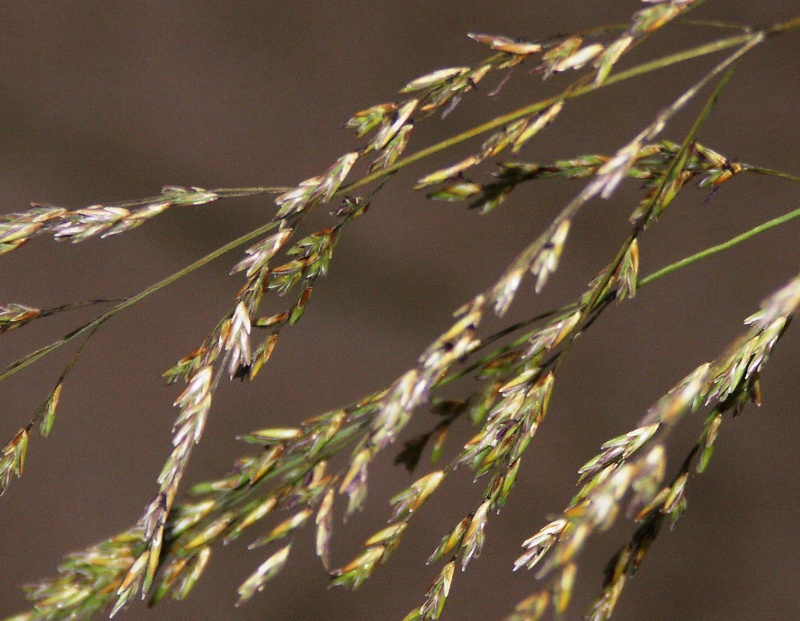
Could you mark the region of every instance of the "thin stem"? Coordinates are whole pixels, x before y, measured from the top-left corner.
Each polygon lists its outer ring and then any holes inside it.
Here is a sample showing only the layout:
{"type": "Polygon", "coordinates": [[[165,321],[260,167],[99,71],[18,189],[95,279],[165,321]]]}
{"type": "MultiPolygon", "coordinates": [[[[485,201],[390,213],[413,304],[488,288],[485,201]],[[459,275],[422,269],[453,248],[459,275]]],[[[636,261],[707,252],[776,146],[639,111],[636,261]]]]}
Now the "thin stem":
{"type": "Polygon", "coordinates": [[[77,350],[62,371],[57,381],[54,389],[42,405],[38,409],[33,417],[25,427],[29,430],[38,422],[41,420],[45,412],[45,406],[50,399],[52,399],[53,395],[60,385],[62,385],[73,368],[79,359],[98,329],[98,327],[94,327],[89,333],[80,345],[77,350]]]}
{"type": "MultiPolygon", "coordinates": [[[[400,160],[393,165],[342,188],[343,192],[371,182],[378,178],[384,173],[397,171],[419,160],[513,121],[542,110],[561,100],[576,98],[604,87],[682,62],[724,50],[739,45],[751,44],[762,35],[760,31],[722,39],[650,61],[609,76],[604,82],[598,85],[591,84],[583,85],[519,109],[436,144],[400,160]]],[[[791,20],[773,25],[762,33],[769,36],[800,28],[800,16],[791,20]]]]}
{"type": "MultiPolygon", "coordinates": [[[[220,198],[228,198],[244,196],[250,196],[268,193],[279,194],[287,191],[293,188],[280,186],[258,186],[254,187],[230,188],[220,188],[207,191],[215,195],[220,198]]],[[[112,204],[115,206],[120,207],[134,207],[164,200],[164,195],[145,198],[120,201],[112,204]]]]}
{"type": "Polygon", "coordinates": [[[59,378],[58,383],[63,383],[68,375],[79,359],[87,346],[96,333],[99,328],[99,325],[91,329],[67,365],[66,365],[59,378]]]}
{"type": "Polygon", "coordinates": [[[261,186],[259,187],[233,188],[222,188],[210,190],[210,191],[219,196],[224,198],[235,197],[250,196],[268,193],[271,194],[281,194],[295,188],[291,187],[281,186],[261,186]]]}
{"type": "Polygon", "coordinates": [[[800,182],[800,176],[773,169],[748,165],[749,164],[742,164],[742,171],[752,172],[777,177],[796,182],[800,182]]]}
{"type": "MultiPolygon", "coordinates": [[[[758,33],[753,37],[747,37],[747,43],[704,76],[696,85],[667,110],[673,114],[684,105],[689,98],[689,93],[695,94],[712,77],[728,67],[728,72],[723,76],[692,125],[673,161],[673,166],[681,159],[680,155],[690,147],[700,127],[716,104],[718,98],[732,76],[735,68],[734,63],[763,39],[764,34],[758,33]]],[[[593,312],[608,304],[617,292],[605,290],[607,285],[630,245],[644,226],[647,219],[645,215],[623,245],[605,275],[605,281],[596,287],[593,295],[586,304],[573,336],[555,358],[555,371],[562,363],[566,352],[579,334],[597,317],[593,312]]],[[[644,286],[660,277],[702,258],[731,247],[759,233],[797,217],[794,211],[785,215],[765,223],[725,243],[705,250],[665,268],[637,282],[637,286],[644,286]]],[[[526,334],[481,359],[441,379],[436,386],[447,384],[476,370],[489,361],[523,344],[530,338],[530,334],[526,334]]],[[[480,348],[515,331],[553,315],[577,309],[579,304],[570,304],[508,327],[490,336],[482,343],[480,348]]],[[[655,204],[664,189],[674,176],[675,171],[670,169],[664,177],[661,189],[654,196],[650,206],[655,204]]],[[[786,176],[778,171],[771,171],[781,177],[786,176]]],[[[756,167],[748,167],[747,170],[755,171],[756,167]]]]}
{"type": "Polygon", "coordinates": [[[766,30],[766,34],[770,36],[796,29],[800,29],[800,16],[799,16],[786,21],[774,24],[766,30]]]}
{"type": "Polygon", "coordinates": [[[118,303],[124,301],[124,298],[104,298],[106,299],[85,300],[57,306],[45,309],[38,309],[37,315],[19,323],[11,323],[6,327],[0,326],[0,335],[12,329],[24,327],[37,320],[54,315],[59,313],[102,304],[118,303]]]}
{"type": "Polygon", "coordinates": [[[565,92],[518,109],[435,144],[399,160],[387,168],[377,171],[341,188],[339,192],[347,192],[372,182],[386,174],[398,171],[418,161],[485,133],[503,126],[520,118],[539,112],[559,101],[579,97],[613,84],[682,62],[751,42],[758,34],[747,34],[722,39],[660,58],[611,75],[600,85],[584,84],[568,88],[565,92]]]}
{"type": "MultiPolygon", "coordinates": [[[[677,179],[685,162],[685,158],[699,129],[710,113],[734,72],[736,61],[756,45],[764,38],[760,33],[716,66],[691,88],[680,96],[672,105],[659,114],[652,128],[660,128],[709,82],[711,78],[727,68],[727,72],[721,79],[695,120],[685,137],[681,146],[644,212],[635,225],[633,230],[593,290],[588,302],[584,306],[570,338],[566,342],[559,353],[553,369],[554,374],[565,361],[565,354],[570,348],[577,337],[597,316],[595,312],[604,307],[605,292],[631,246],[646,225],[667,188],[677,179]]],[[[651,138],[652,131],[646,130],[640,136],[646,135],[651,138]]]]}
{"type": "MultiPolygon", "coordinates": [[[[745,241],[762,233],[794,219],[800,217],[800,208],[765,222],[749,230],[726,241],[698,252],[677,261],[637,280],[637,290],[651,284],[657,280],[701,260],[718,253],[728,250],[745,241]]],[[[442,386],[471,373],[497,357],[522,345],[531,337],[531,333],[527,333],[477,361],[443,378],[436,386],[442,386]]],[[[517,323],[493,334],[483,340],[476,352],[491,343],[518,330],[555,315],[571,313],[580,306],[576,303],[571,303],[517,323]]],[[[610,291],[597,302],[596,306],[610,302],[615,297],[616,291],[610,291]]]]}
{"type": "Polygon", "coordinates": [[[763,223],[725,242],[710,247],[662,268],[638,281],[637,287],[645,286],[660,278],[712,255],[729,249],[759,234],[796,218],[800,216],[800,208],[763,223]]]}
{"type": "Polygon", "coordinates": [[[37,318],[41,318],[50,316],[59,313],[101,304],[116,303],[122,302],[126,298],[102,298],[104,299],[87,300],[70,303],[42,310],[37,318]]]}
{"type": "MultiPolygon", "coordinates": [[[[152,294],[164,288],[194,271],[210,263],[230,251],[264,234],[277,225],[276,221],[271,221],[227,243],[180,270],[155,283],[136,294],[127,298],[98,317],[74,330],[60,339],[22,357],[5,368],[0,374],[1,381],[65,344],[71,341],[87,331],[96,329],[115,315],[152,294]]],[[[257,188],[240,188],[217,190],[213,192],[229,192],[228,196],[242,196],[268,192],[277,193],[285,188],[267,187],[257,188]]],[[[387,176],[368,196],[370,201],[391,176],[387,176]]]]}
{"type": "Polygon", "coordinates": [[[745,32],[752,32],[752,27],[748,25],[719,20],[703,19],[679,19],[674,22],[679,25],[681,25],[705,27],[734,30],[739,30],[745,32]]]}
{"type": "MultiPolygon", "coordinates": [[[[658,270],[647,276],[637,280],[637,290],[661,278],[707,257],[731,248],[763,232],[792,220],[800,216],[800,209],[798,209],[763,223],[727,241],[705,249],[658,270]]],[[[572,313],[581,306],[577,303],[570,303],[508,326],[486,337],[472,353],[483,350],[494,342],[529,326],[556,315],[572,313]]],[[[522,345],[530,338],[532,333],[526,333],[467,366],[442,378],[435,386],[439,387],[443,386],[472,373],[498,357],[522,345]]],[[[800,181],[797,177],[781,171],[743,164],[742,171],[773,175],[795,181],[800,181]]],[[[595,307],[609,303],[616,294],[616,291],[607,291],[605,295],[596,303],[595,307]]],[[[584,327],[585,329],[593,319],[590,319],[584,327]]]]}
{"type": "Polygon", "coordinates": [[[215,260],[230,251],[266,233],[275,226],[275,222],[269,222],[227,243],[180,270],[153,284],[134,295],[126,299],[91,321],[77,328],[60,339],[24,356],[7,366],[0,374],[0,382],[51,352],[81,335],[101,325],[114,316],[143,299],[215,260]]]}
{"type": "MultiPolygon", "coordinates": [[[[742,44],[753,44],[762,33],[754,33],[722,39],[660,58],[611,75],[600,85],[588,84],[578,85],[556,96],[534,103],[475,127],[467,131],[433,145],[405,158],[386,168],[366,176],[355,182],[340,188],[335,195],[351,191],[398,171],[420,160],[510,122],[544,109],[557,101],[581,96],[601,88],[688,60],[696,58],[742,44]]],[[[274,222],[269,222],[211,252],[193,263],[132,296],[90,322],[81,326],[61,339],[37,350],[12,363],[0,373],[0,381],[32,363],[89,330],[101,325],[112,317],[153,293],[163,288],[236,248],[267,232],[274,226],[274,222]]],[[[244,196],[265,193],[276,193],[289,189],[281,187],[253,187],[249,188],[224,188],[216,191],[227,196],[244,196]]],[[[771,35],[800,27],[800,17],[771,26],[766,32],[771,35]]]]}

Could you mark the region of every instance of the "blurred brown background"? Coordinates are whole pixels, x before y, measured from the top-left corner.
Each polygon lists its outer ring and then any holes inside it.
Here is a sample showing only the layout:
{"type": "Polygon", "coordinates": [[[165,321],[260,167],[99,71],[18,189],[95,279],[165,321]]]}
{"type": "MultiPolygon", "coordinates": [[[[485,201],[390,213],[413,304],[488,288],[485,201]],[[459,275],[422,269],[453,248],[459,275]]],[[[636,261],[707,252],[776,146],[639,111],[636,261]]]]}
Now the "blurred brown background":
{"type": "MultiPolygon", "coordinates": [[[[630,1],[369,2],[5,2],[0,13],[0,193],[3,212],[23,211],[32,199],[70,207],[155,195],[164,183],[218,187],[293,183],[322,171],[354,142],[340,126],[352,112],[389,99],[406,81],[436,68],[476,63],[488,52],[465,36],[470,30],[534,38],[625,19],[642,3],[630,1]]],[[[486,217],[450,204],[431,203],[409,190],[412,179],[472,152],[469,145],[400,174],[340,240],[329,277],[320,283],[301,324],[283,334],[274,358],[255,384],[222,386],[189,475],[192,481],[219,476],[246,447],[233,438],[254,428],[293,424],[391,383],[448,324],[451,312],[496,278],[512,258],[581,187],[571,182],[541,181],[486,217]]],[[[559,378],[548,418],[528,451],[513,499],[489,524],[484,555],[456,578],[444,619],[499,619],[537,586],[531,573],[510,571],[521,543],[570,500],[578,467],[597,452],[600,442],[631,429],[647,407],[691,369],[722,351],[763,297],[798,272],[798,225],[790,224],[642,290],[635,300],[610,309],[573,350],[559,378]]],[[[237,252],[150,298],[108,324],[93,342],[66,385],[51,438],[33,438],[24,476],[0,499],[0,616],[25,608],[19,585],[52,573],[62,556],[134,524],[156,489],[155,479],[169,450],[175,388],[163,388],[160,373],[197,345],[225,311],[241,280],[226,277],[237,252]]],[[[800,339],[795,325],[780,344],[764,375],[764,406],[725,423],[708,473],[691,481],[688,513],[672,532],[664,531],[622,599],[615,619],[797,619],[799,605],[800,460],[797,373],[800,339]]],[[[478,503],[483,487],[461,471],[425,506],[392,559],[356,593],[328,589],[308,532],[301,536],[286,571],[243,609],[233,609],[237,586],[264,560],[265,550],[247,552],[243,543],[215,551],[210,567],[187,602],[147,609],[136,603],[120,619],[399,620],[421,600],[438,568],[423,564],[443,534],[478,503]]],[[[45,307],[82,299],[129,295],[270,218],[274,209],[267,198],[225,201],[172,211],[125,235],[73,245],[42,238],[1,259],[0,300],[45,307]]],[[[730,157],[800,173],[800,56],[797,33],[768,42],[745,59],[699,139],[730,157]]],[[[692,62],[570,102],[556,124],[519,155],[533,161],[615,150],[712,65],[708,59],[692,62]]],[[[782,180],[741,176],[705,205],[707,193],[690,187],[641,241],[643,274],[798,206],[798,188],[782,180]]],[[[523,317],[573,299],[610,259],[628,231],[627,218],[639,194],[627,186],[612,201],[589,204],[574,226],[560,269],[542,296],[522,295],[509,319],[523,317]]],[[[416,128],[412,149],[554,92],[571,77],[544,82],[522,69],[496,100],[480,90],[443,122],[432,119],[416,128]]],[[[54,383],[70,352],[62,350],[2,383],[0,438],[9,438],[28,419],[54,383]]],[[[413,479],[387,456],[374,468],[367,510],[338,531],[333,561],[345,563],[388,516],[386,500],[413,479]]],[[[691,16],[757,23],[797,16],[796,0],[711,0],[691,16]]],[[[578,617],[600,585],[603,563],[634,529],[626,522],[589,545],[570,619],[578,617]]],[[[77,311],[3,336],[0,360],[4,365],[93,315],[77,311]]],[[[654,38],[627,63],[714,35],[706,30],[680,28],[654,38]]],[[[673,439],[670,466],[676,468],[701,428],[700,415],[673,439]]],[[[694,114],[688,110],[662,136],[680,141],[694,114]]],[[[408,435],[429,427],[431,416],[422,410],[408,435]]]]}

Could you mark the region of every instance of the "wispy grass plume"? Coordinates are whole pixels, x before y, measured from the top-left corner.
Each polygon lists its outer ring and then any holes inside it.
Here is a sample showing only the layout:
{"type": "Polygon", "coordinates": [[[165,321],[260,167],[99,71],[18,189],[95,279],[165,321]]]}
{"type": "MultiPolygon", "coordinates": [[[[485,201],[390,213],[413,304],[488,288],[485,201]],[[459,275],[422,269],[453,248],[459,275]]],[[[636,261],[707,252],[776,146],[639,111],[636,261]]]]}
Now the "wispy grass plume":
{"type": "MultiPolygon", "coordinates": [[[[645,0],[628,22],[554,37],[519,39],[500,34],[474,33],[469,35],[488,56],[475,63],[437,69],[409,81],[394,99],[357,111],[345,124],[358,142],[319,174],[287,186],[213,189],[166,187],[154,198],[71,209],[42,204],[0,218],[0,253],[11,252],[38,235],[76,242],[123,233],[170,209],[199,207],[237,196],[275,195],[270,221],[122,301],[102,299],[39,310],[21,301],[0,300],[0,333],[37,324],[49,316],[83,306],[111,305],[94,318],[0,370],[0,381],[75,340],[81,344],[40,407],[0,451],[0,494],[22,473],[35,428],[44,439],[52,432],[60,395],[91,338],[110,318],[221,256],[233,252],[231,275],[242,284],[225,312],[197,346],[162,373],[167,383],[181,383],[169,453],[141,519],[127,530],[65,558],[56,576],[25,587],[31,607],[12,621],[54,621],[117,614],[135,599],[186,599],[208,565],[213,547],[244,536],[252,537],[253,569],[238,590],[238,606],[252,599],[290,562],[297,532],[315,528],[315,550],[332,585],[357,588],[391,558],[414,518],[456,468],[470,469],[483,486],[481,498],[443,537],[427,562],[443,563],[428,591],[395,617],[407,621],[440,619],[457,576],[489,545],[492,516],[512,498],[520,465],[538,429],[546,423],[551,395],[562,388],[561,365],[601,314],[636,295],[639,289],[800,215],[798,208],[646,276],[639,275],[643,236],[653,226],[669,226],[669,206],[690,181],[710,191],[744,174],[770,175],[777,182],[799,182],[798,175],[729,159],[704,141],[702,130],[741,59],[776,36],[797,36],[800,17],[765,27],[706,22],[706,31],[725,36],[620,70],[617,65],[634,47],[646,52],[648,39],[660,29],[692,26],[683,16],[703,0],[645,0]],[[184,491],[181,485],[195,445],[202,440],[220,381],[254,381],[286,331],[300,322],[319,279],[328,273],[339,239],[365,215],[397,172],[445,150],[452,155],[451,165],[417,174],[413,187],[435,201],[462,202],[484,214],[502,207],[522,185],[554,178],[573,180],[576,192],[545,229],[528,242],[496,280],[455,311],[451,326],[421,351],[416,363],[383,389],[291,427],[262,428],[239,438],[255,448],[217,478],[184,491]],[[604,153],[568,153],[544,163],[521,160],[525,147],[543,131],[556,133],[573,100],[612,85],[708,55],[716,61],[676,98],[665,98],[646,125],[604,153]],[[524,286],[538,293],[555,278],[578,213],[592,200],[618,201],[616,190],[633,179],[642,190],[632,206],[624,242],[578,298],[554,310],[524,309],[530,317],[487,335],[482,327],[488,315],[503,318],[524,286]],[[523,65],[542,81],[562,73],[573,77],[564,89],[432,145],[416,145],[414,127],[453,113],[464,98],[486,96],[477,86],[493,80],[492,95],[511,79],[531,79],[514,70],[523,65]],[[344,565],[333,565],[330,550],[339,522],[364,506],[372,480],[371,465],[387,450],[410,471],[432,465],[390,500],[389,518],[344,565]],[[439,463],[453,426],[472,426],[471,437],[449,463],[439,463]],[[409,438],[406,427],[422,407],[438,416],[429,432],[409,438]],[[301,238],[299,224],[315,209],[329,212],[328,224],[301,238]],[[476,380],[460,399],[444,398],[441,388],[466,375],[476,380]],[[671,122],[700,102],[689,131],[677,136],[671,122]],[[276,313],[262,311],[267,296],[283,306],[276,313]]],[[[600,592],[585,615],[593,621],[607,620],[665,522],[674,523],[685,511],[691,473],[706,470],[725,420],[762,399],[759,376],[800,304],[800,276],[775,287],[730,346],[711,361],[699,361],[624,434],[598,443],[598,453],[577,472],[578,492],[561,514],[533,528],[513,569],[535,569],[539,585],[506,619],[532,621],[568,611],[585,543],[624,518],[633,522],[631,539],[608,561],[600,592]],[[666,437],[690,415],[704,411],[703,431],[676,472],[668,472],[666,437]]]]}

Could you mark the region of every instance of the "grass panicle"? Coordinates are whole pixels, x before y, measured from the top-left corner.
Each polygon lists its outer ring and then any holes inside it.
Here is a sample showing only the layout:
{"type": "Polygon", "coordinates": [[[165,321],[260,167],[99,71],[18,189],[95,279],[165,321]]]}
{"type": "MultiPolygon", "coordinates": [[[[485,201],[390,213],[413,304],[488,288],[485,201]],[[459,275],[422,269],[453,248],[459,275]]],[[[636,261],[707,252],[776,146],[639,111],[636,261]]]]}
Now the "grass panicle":
{"type": "MultiPolygon", "coordinates": [[[[55,621],[118,613],[138,596],[151,602],[186,599],[207,568],[214,547],[260,530],[248,547],[262,558],[239,588],[237,607],[252,599],[287,565],[298,532],[315,527],[315,550],[333,585],[357,588],[392,557],[413,520],[457,467],[469,468],[485,487],[479,501],[443,537],[427,562],[443,563],[419,605],[406,614],[406,621],[440,619],[459,566],[464,571],[487,545],[491,517],[510,501],[522,460],[547,415],[552,394],[561,384],[559,369],[578,339],[612,303],[633,299],[639,289],[800,215],[797,209],[643,277],[638,272],[647,229],[667,220],[668,206],[691,181],[710,191],[749,172],[797,183],[797,175],[729,159],[701,141],[702,129],[742,58],[777,35],[796,36],[800,17],[762,28],[718,22],[694,23],[682,17],[704,0],[645,0],[628,22],[550,38],[518,39],[498,34],[469,34],[492,53],[477,64],[440,68],[408,81],[394,100],[364,108],[344,123],[359,143],[321,173],[290,186],[214,189],[166,187],[154,198],[73,209],[38,204],[0,220],[0,253],[11,252],[39,235],[75,242],[123,233],[169,209],[205,205],[232,197],[277,194],[269,221],[140,292],[120,300],[102,299],[43,309],[10,300],[0,303],[0,334],[77,307],[112,306],[53,342],[19,359],[0,372],[1,380],[79,338],[82,343],[37,412],[0,451],[0,494],[22,474],[31,433],[37,424],[42,438],[51,434],[61,391],[91,338],[110,318],[227,253],[239,251],[230,273],[243,282],[226,312],[198,346],[163,374],[166,381],[185,385],[176,401],[171,450],[157,479],[157,489],[134,527],[66,557],[56,576],[25,587],[31,609],[10,619],[14,621],[55,621]],[[221,380],[253,380],[271,357],[282,331],[300,322],[316,284],[328,272],[344,230],[366,213],[396,172],[442,151],[452,152],[452,164],[415,177],[414,188],[436,201],[463,202],[485,214],[512,200],[519,185],[558,177],[583,184],[547,227],[518,254],[497,280],[455,311],[451,326],[428,345],[413,365],[382,390],[291,427],[262,428],[239,438],[257,448],[217,479],[195,485],[182,497],[182,482],[195,445],[201,441],[221,380]],[[716,54],[724,56],[623,144],[607,153],[565,153],[547,164],[524,161],[518,154],[543,131],[556,131],[574,98],[687,61],[716,54]],[[524,285],[539,293],[555,276],[577,214],[593,199],[616,200],[616,190],[629,179],[639,182],[641,195],[632,210],[626,239],[577,300],[488,334],[481,328],[488,314],[503,318],[524,285]],[[416,146],[415,125],[449,115],[486,80],[496,80],[493,97],[523,64],[544,81],[559,73],[573,76],[564,89],[432,145],[416,146]],[[426,451],[435,466],[391,498],[388,523],[368,538],[350,561],[336,567],[330,557],[338,517],[347,518],[365,504],[374,460],[389,450],[410,472],[422,467],[426,451]],[[699,27],[731,34],[620,70],[617,63],[664,27],[699,27]],[[678,143],[666,138],[673,119],[704,93],[707,99],[678,143]],[[451,427],[473,425],[472,436],[449,463],[439,464],[451,427]],[[407,439],[405,432],[416,411],[428,407],[438,418],[430,431],[407,439]],[[297,240],[300,223],[319,207],[328,210],[331,223],[297,240]],[[476,380],[459,401],[445,397],[440,389],[466,375],[476,380]],[[262,314],[266,297],[280,299],[284,310],[262,314]],[[489,182],[479,180],[486,169],[495,171],[489,182]],[[466,153],[457,151],[466,142],[474,143],[466,153]]],[[[714,360],[700,364],[651,406],[634,429],[607,441],[578,472],[578,491],[566,508],[527,539],[513,569],[534,569],[542,585],[505,618],[509,621],[533,621],[568,611],[584,544],[626,516],[636,524],[629,540],[608,561],[600,592],[585,615],[593,621],[610,618],[628,580],[641,565],[664,522],[675,523],[686,511],[690,473],[706,471],[724,420],[761,401],[760,373],[800,304],[800,276],[767,297],[739,337],[714,360]],[[669,475],[667,437],[689,414],[705,410],[704,430],[676,472],[669,475]]]]}

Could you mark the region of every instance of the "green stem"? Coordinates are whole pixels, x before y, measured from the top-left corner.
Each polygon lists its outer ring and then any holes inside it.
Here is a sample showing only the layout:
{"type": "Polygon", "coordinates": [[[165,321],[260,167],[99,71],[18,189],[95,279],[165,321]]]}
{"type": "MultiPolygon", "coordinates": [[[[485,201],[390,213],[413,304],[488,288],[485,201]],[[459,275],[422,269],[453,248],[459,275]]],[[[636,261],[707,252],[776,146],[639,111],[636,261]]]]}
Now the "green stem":
{"type": "MultiPolygon", "coordinates": [[[[604,87],[682,62],[724,50],[733,47],[750,43],[762,35],[762,30],[722,39],[650,61],[611,75],[601,84],[580,84],[580,81],[560,94],[523,107],[421,150],[396,162],[387,168],[377,171],[341,188],[339,192],[347,192],[375,181],[385,174],[396,172],[420,160],[526,116],[541,111],[559,101],[579,97],[604,87]]],[[[787,21],[775,24],[763,31],[766,36],[773,36],[791,30],[800,28],[800,16],[787,21]]]]}
{"type": "Polygon", "coordinates": [[[799,16],[786,21],[774,24],[766,30],[767,35],[771,36],[792,30],[800,28],[800,16],[799,16]]]}
{"type": "Polygon", "coordinates": [[[749,164],[742,164],[742,171],[752,172],[765,175],[774,176],[788,180],[798,182],[800,182],[800,176],[773,169],[748,165],[749,164]]]}
{"type": "Polygon", "coordinates": [[[118,303],[124,301],[124,298],[103,298],[100,299],[80,301],[66,304],[55,307],[44,309],[40,312],[39,317],[45,317],[62,312],[69,311],[96,305],[112,303],[118,303]]]}
{"type": "Polygon", "coordinates": [[[152,294],[158,291],[198,269],[210,263],[228,252],[266,233],[277,224],[270,222],[241,236],[222,246],[180,270],[153,284],[118,304],[89,322],[79,327],[60,339],[24,356],[7,366],[0,374],[1,381],[83,334],[98,327],[114,316],[152,294]]]}
{"type": "MultiPolygon", "coordinates": [[[[757,235],[794,219],[800,217],[800,208],[765,222],[749,230],[726,241],[691,255],[664,267],[642,278],[637,280],[637,289],[647,286],[657,280],[714,254],[728,250],[741,243],[757,235]]],[[[463,368],[442,378],[435,386],[439,387],[448,384],[477,370],[494,359],[524,344],[531,337],[531,333],[527,333],[463,368]]],[[[481,344],[480,349],[495,341],[516,331],[555,315],[566,314],[574,311],[580,305],[573,303],[541,314],[529,319],[516,323],[484,339],[481,344]]],[[[615,292],[610,290],[597,304],[602,304],[608,302],[615,292]]]]}
{"type": "MultiPolygon", "coordinates": [[[[405,158],[401,159],[391,166],[367,176],[347,186],[343,186],[342,191],[348,191],[372,182],[388,172],[395,172],[422,159],[489,131],[503,126],[518,119],[540,111],[559,101],[579,97],[604,87],[682,62],[724,50],[733,47],[750,43],[760,36],[762,32],[749,32],[749,33],[722,39],[650,61],[611,75],[602,83],[598,85],[591,83],[568,88],[565,92],[529,105],[504,115],[419,151],[405,158]]],[[[767,36],[771,36],[795,29],[800,28],[800,16],[791,20],[775,24],[764,31],[767,36]]]]}
{"type": "Polygon", "coordinates": [[[545,109],[559,101],[579,97],[608,86],[682,62],[751,42],[759,33],[752,33],[722,39],[660,58],[611,75],[599,86],[592,83],[571,87],[557,95],[526,106],[491,120],[419,151],[399,160],[387,168],[377,171],[341,188],[339,192],[347,192],[371,183],[384,175],[398,171],[418,161],[514,121],[545,109]]]}
{"type": "MultiPolygon", "coordinates": [[[[531,104],[431,146],[403,159],[384,169],[371,174],[338,190],[337,195],[356,189],[400,170],[418,161],[503,125],[546,108],[557,101],[581,96],[601,88],[688,60],[723,50],[738,45],[752,42],[760,33],[751,33],[719,40],[654,60],[611,75],[600,85],[588,84],[578,85],[556,96],[531,104]]],[[[101,325],[112,317],[153,293],[167,286],[234,249],[269,231],[275,224],[270,222],[224,245],[193,263],[143,290],[57,341],[41,348],[17,360],[0,372],[0,381],[32,363],[89,330],[101,325]]],[[[288,188],[266,187],[247,188],[224,188],[216,191],[225,196],[243,196],[284,191],[288,188]]],[[[800,17],[771,26],[766,32],[771,35],[800,27],[800,17]]]]}
{"type": "Polygon", "coordinates": [[[230,188],[222,188],[210,190],[212,192],[223,198],[235,197],[252,196],[266,193],[277,194],[281,194],[294,189],[293,187],[277,186],[260,186],[256,187],[230,188]]]}
{"type": "Polygon", "coordinates": [[[728,22],[720,20],[702,19],[677,19],[674,24],[681,25],[704,27],[733,30],[738,30],[744,32],[750,32],[753,28],[748,25],[738,23],[728,22]]]}
{"type": "Polygon", "coordinates": [[[700,81],[687,91],[659,116],[657,125],[663,126],[669,117],[675,114],[715,75],[727,68],[726,72],[708,99],[684,138],[680,148],[673,158],[670,166],[639,220],[598,283],[594,288],[589,300],[583,307],[571,336],[566,342],[559,353],[553,369],[554,373],[560,368],[566,358],[565,354],[570,349],[578,335],[582,333],[605,307],[606,289],[619,268],[631,246],[645,227],[661,201],[664,193],[680,174],[685,163],[685,159],[699,129],[710,114],[723,90],[727,85],[735,70],[737,60],[764,38],[759,34],[710,71],[700,81]]]}
{"type": "Polygon", "coordinates": [[[638,281],[637,287],[642,287],[655,281],[660,278],[694,263],[700,260],[715,254],[729,249],[757,235],[770,229],[785,223],[800,216],[800,208],[763,223],[727,241],[705,249],[701,251],[662,268],[638,281]]]}

